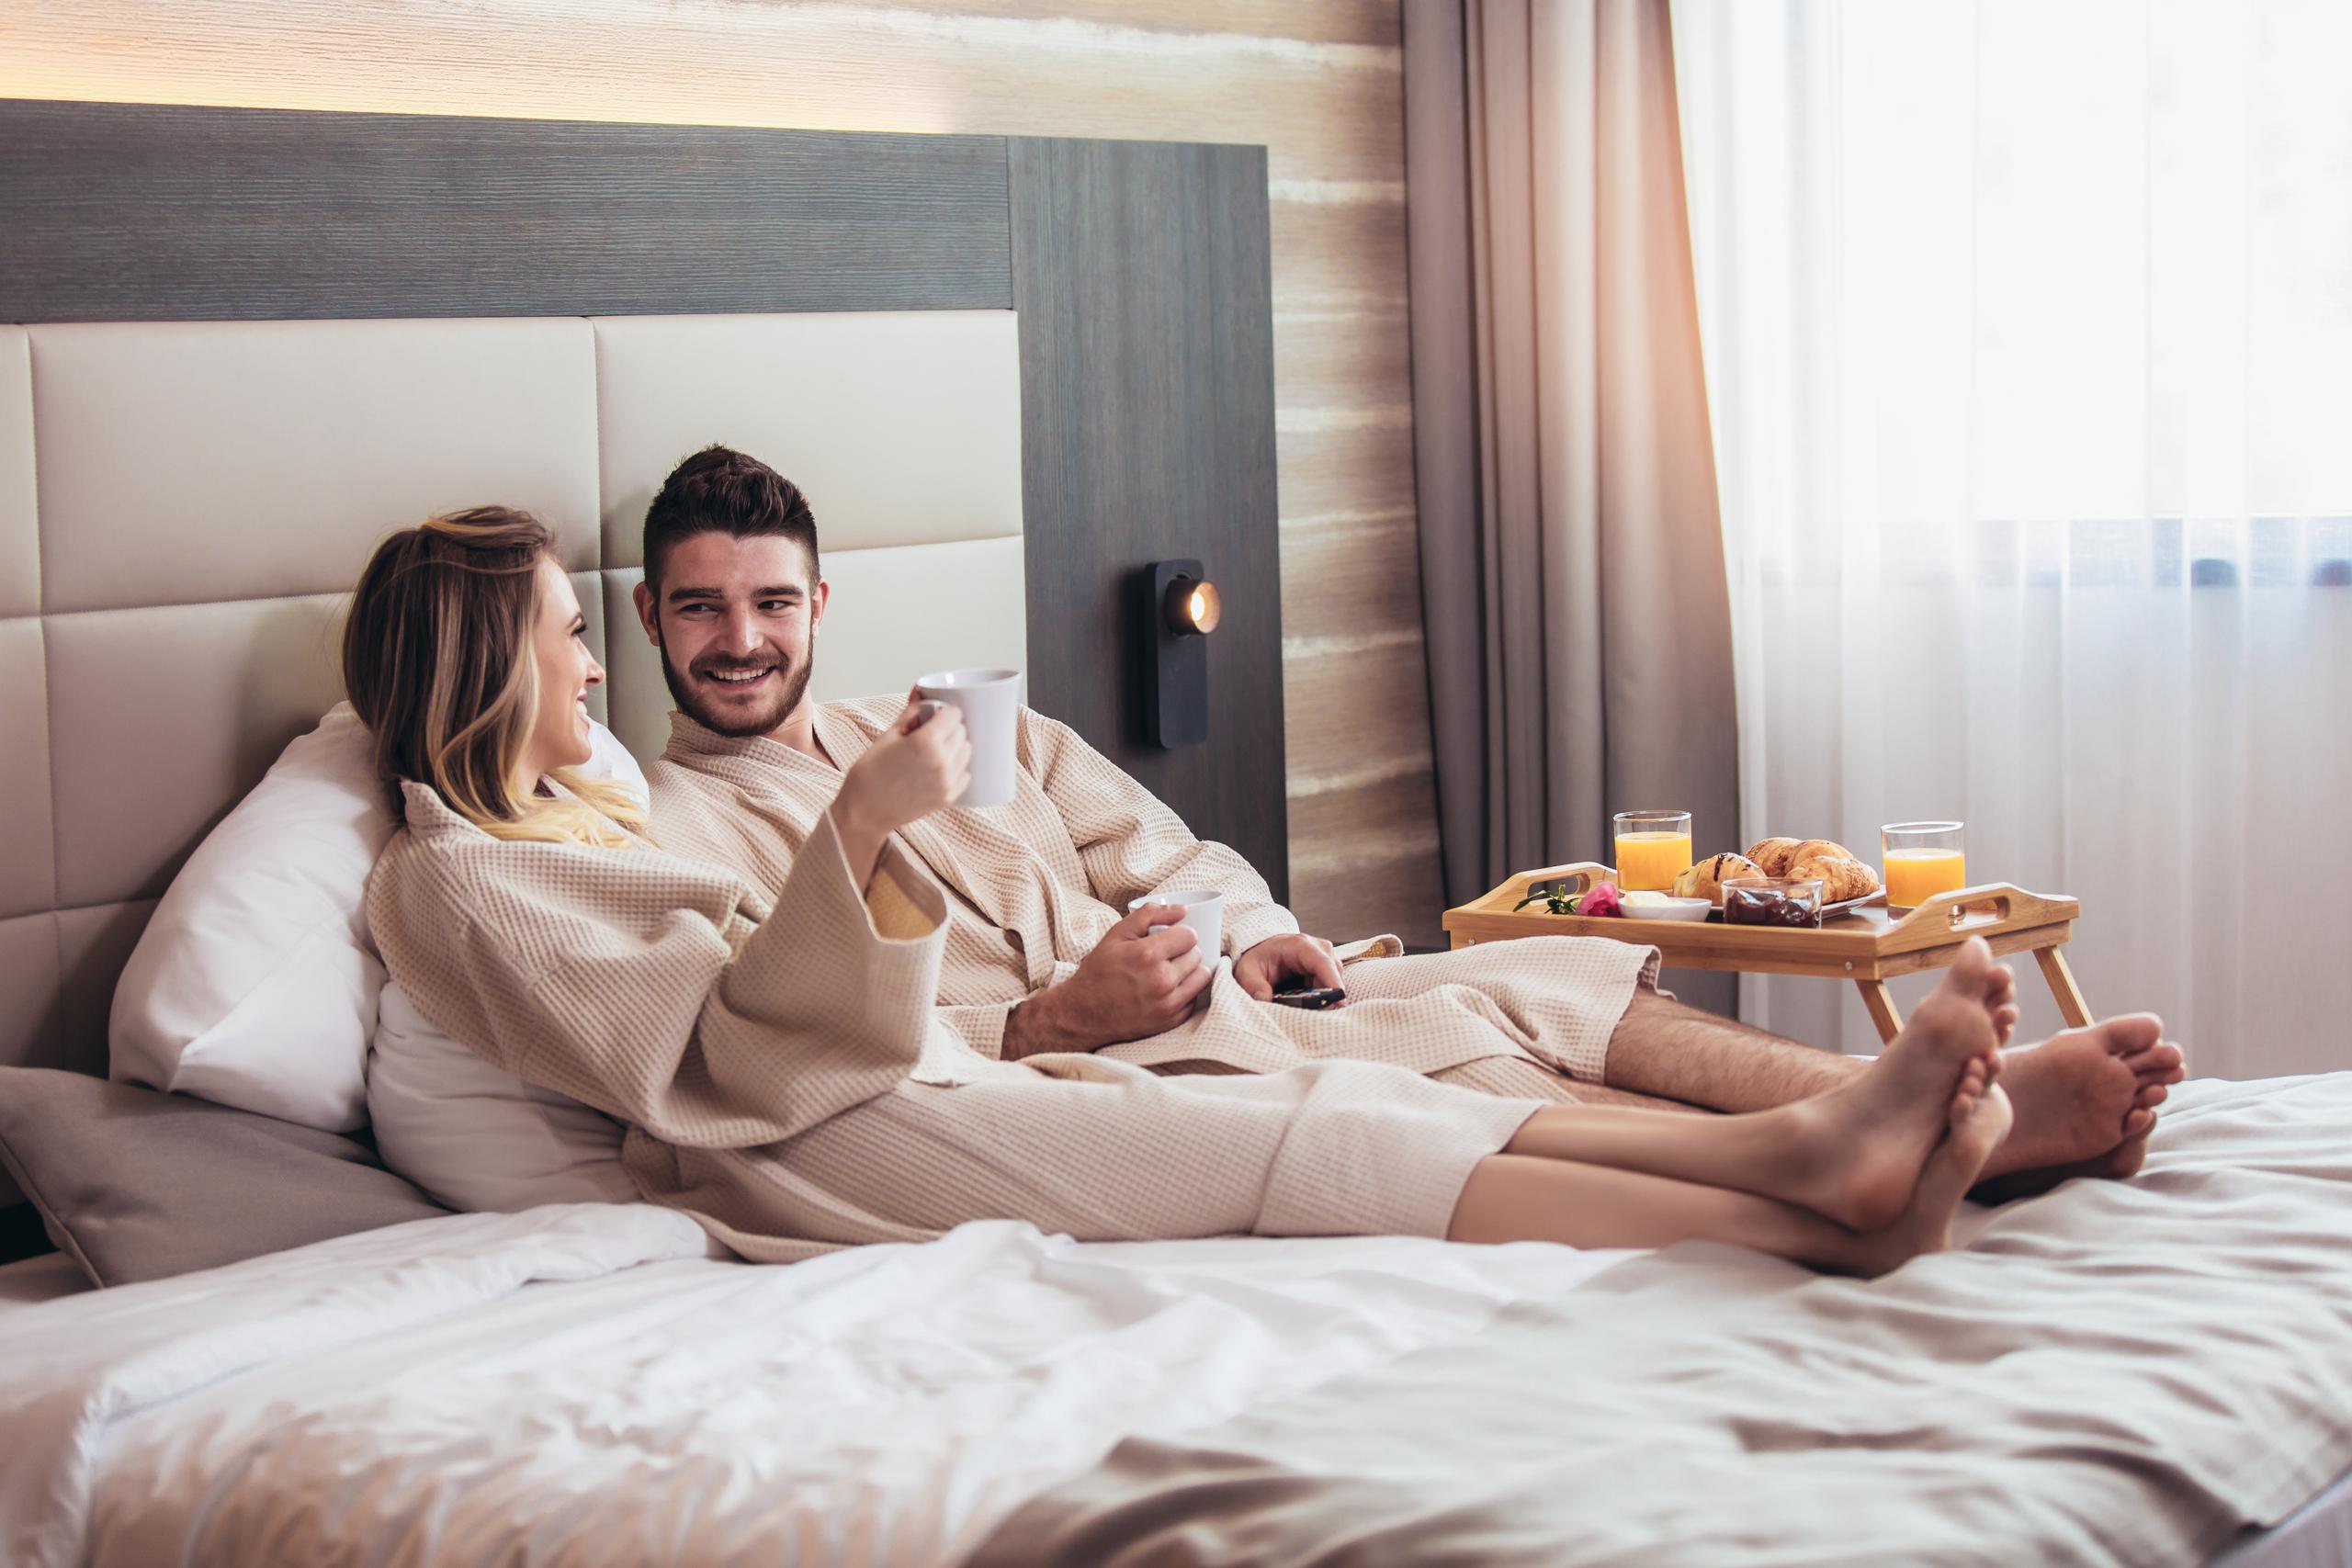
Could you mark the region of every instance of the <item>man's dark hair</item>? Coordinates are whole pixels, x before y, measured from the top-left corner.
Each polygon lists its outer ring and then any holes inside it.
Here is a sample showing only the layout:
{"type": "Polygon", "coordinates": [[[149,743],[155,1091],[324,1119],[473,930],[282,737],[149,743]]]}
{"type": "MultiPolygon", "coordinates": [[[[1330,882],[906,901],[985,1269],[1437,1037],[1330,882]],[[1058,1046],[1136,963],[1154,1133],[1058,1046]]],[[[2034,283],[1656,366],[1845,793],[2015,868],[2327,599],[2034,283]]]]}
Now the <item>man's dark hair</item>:
{"type": "Polygon", "coordinates": [[[719,531],[739,536],[780,536],[799,541],[808,552],[812,584],[818,574],[818,538],[812,510],[800,489],[762,461],[716,443],[684,459],[672,470],[648,509],[643,529],[643,558],[647,583],[657,591],[668,549],[677,541],[699,533],[719,531]]]}

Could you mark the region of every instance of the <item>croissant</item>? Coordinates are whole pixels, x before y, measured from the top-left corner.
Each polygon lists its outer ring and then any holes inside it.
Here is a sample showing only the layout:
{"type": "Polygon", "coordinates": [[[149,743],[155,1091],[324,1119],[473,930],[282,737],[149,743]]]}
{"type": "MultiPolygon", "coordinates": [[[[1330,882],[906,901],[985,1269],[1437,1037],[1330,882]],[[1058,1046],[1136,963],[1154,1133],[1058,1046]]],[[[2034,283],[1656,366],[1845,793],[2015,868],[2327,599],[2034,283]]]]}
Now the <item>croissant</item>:
{"type": "Polygon", "coordinates": [[[1811,839],[1800,841],[1789,856],[1791,863],[1816,857],[1838,857],[1851,860],[1858,859],[1849,849],[1834,841],[1816,839],[1811,839]]]}
{"type": "Polygon", "coordinates": [[[1801,840],[1784,838],[1768,838],[1747,849],[1745,858],[1758,866],[1763,874],[1770,876],[1787,875],[1787,867],[1792,863],[1801,840]]]}
{"type": "Polygon", "coordinates": [[[1794,880],[1820,879],[1823,883],[1823,902],[1830,903],[1865,897],[1877,891],[1880,885],[1876,873],[1867,864],[1847,855],[1814,854],[1793,862],[1786,875],[1794,880]]]}
{"type": "Polygon", "coordinates": [[[1679,874],[1671,890],[1678,897],[1706,897],[1720,908],[1724,900],[1723,883],[1732,879],[1763,874],[1759,867],[1746,856],[1735,853],[1721,853],[1698,862],[1679,874]]]}

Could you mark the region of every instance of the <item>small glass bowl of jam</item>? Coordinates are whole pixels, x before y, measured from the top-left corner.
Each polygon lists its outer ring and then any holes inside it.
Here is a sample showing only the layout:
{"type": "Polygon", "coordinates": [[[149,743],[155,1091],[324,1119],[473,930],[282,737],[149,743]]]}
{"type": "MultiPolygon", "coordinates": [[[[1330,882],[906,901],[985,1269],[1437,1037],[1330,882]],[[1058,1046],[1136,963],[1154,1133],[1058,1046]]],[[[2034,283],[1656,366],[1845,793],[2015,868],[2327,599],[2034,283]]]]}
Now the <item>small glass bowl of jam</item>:
{"type": "Polygon", "coordinates": [[[1722,885],[1724,896],[1723,915],[1724,923],[1788,928],[1817,928],[1822,924],[1823,880],[1755,877],[1729,879],[1722,885]]]}

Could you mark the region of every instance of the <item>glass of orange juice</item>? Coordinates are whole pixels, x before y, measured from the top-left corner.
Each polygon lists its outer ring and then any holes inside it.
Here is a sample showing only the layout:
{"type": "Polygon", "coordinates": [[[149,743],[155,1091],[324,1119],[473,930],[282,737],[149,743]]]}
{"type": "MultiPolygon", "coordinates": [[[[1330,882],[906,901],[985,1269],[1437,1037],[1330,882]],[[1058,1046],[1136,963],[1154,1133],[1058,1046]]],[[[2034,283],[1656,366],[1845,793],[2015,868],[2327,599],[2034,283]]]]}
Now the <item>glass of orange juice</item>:
{"type": "Polygon", "coordinates": [[[1641,811],[1618,813],[1614,818],[1615,852],[1622,891],[1668,891],[1679,874],[1692,864],[1691,814],[1686,811],[1641,811]]]}
{"type": "Polygon", "coordinates": [[[1938,894],[1965,887],[1964,825],[1958,821],[1929,821],[1884,825],[1882,829],[1883,865],[1888,907],[1893,909],[1914,908],[1938,894]]]}

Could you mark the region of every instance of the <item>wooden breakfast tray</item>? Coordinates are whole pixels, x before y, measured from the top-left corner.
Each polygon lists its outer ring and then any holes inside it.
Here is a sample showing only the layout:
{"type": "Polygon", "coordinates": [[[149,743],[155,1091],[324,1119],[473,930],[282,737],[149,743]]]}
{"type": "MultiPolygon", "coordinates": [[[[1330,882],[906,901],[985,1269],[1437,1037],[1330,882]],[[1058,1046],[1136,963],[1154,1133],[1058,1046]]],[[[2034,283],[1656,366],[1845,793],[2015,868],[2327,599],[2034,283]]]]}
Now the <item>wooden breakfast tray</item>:
{"type": "Polygon", "coordinates": [[[1515,911],[1512,907],[1537,890],[1582,892],[1598,881],[1615,881],[1614,869],[1594,863],[1576,863],[1520,874],[1472,903],[1447,911],[1442,922],[1453,947],[1544,934],[1600,937],[1657,947],[1668,966],[1708,970],[1805,975],[1853,980],[1883,1039],[1892,1041],[1901,1023],[1885,979],[1948,965],[1967,938],[1983,935],[1997,955],[2032,951],[2065,1021],[2074,1028],[2088,1025],[2091,1016],[2061,952],[2081,910],[2074,897],[2032,893],[2008,884],[1989,884],[1939,895],[1911,911],[1893,915],[1882,902],[1827,916],[1818,930],[1554,914],[1538,907],[1515,911]]]}

